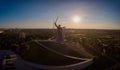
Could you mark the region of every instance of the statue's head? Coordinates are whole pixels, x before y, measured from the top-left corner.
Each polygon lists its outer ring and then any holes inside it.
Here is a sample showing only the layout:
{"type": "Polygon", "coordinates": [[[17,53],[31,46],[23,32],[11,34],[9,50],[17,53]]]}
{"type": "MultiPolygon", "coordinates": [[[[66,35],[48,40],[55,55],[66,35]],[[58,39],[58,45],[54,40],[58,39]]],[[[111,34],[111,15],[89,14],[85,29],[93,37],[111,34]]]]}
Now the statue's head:
{"type": "Polygon", "coordinates": [[[60,27],[61,27],[61,25],[57,25],[60,27]]]}

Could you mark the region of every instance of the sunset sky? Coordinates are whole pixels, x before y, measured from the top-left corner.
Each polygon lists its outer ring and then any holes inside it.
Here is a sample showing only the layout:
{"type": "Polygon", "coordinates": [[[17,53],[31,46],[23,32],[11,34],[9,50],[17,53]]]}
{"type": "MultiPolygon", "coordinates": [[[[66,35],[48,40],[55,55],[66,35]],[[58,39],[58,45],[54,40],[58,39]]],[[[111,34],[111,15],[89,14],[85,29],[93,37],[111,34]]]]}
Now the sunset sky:
{"type": "Polygon", "coordinates": [[[59,18],[57,24],[61,24],[61,25],[66,27],[67,28],[75,28],[86,29],[84,28],[91,29],[120,29],[120,1],[118,0],[0,0],[0,28],[53,28],[53,24],[57,16],[59,16],[59,18]],[[74,16],[79,16],[81,20],[79,21],[81,22],[75,23],[73,20],[74,16]]]}

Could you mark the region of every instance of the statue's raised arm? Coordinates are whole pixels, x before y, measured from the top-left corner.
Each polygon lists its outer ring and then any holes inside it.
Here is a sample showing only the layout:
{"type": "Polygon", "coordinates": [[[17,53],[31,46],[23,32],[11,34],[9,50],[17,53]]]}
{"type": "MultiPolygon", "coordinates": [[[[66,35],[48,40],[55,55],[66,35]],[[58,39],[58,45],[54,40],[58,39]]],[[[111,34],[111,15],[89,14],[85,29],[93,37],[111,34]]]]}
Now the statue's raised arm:
{"type": "Polygon", "coordinates": [[[57,28],[59,26],[55,23],[54,23],[57,28]]]}
{"type": "Polygon", "coordinates": [[[54,24],[58,29],[59,26],[55,23],[57,23],[58,17],[57,17],[55,22],[54,24]]]}

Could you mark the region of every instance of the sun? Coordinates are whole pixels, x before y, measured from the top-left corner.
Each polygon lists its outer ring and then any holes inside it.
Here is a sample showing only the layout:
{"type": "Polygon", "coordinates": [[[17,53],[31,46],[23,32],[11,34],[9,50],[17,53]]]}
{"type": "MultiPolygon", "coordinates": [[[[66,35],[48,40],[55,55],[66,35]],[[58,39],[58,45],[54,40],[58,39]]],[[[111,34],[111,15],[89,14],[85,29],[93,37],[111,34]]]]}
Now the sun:
{"type": "Polygon", "coordinates": [[[81,17],[78,16],[74,16],[73,19],[74,22],[77,23],[81,22],[81,17]]]}

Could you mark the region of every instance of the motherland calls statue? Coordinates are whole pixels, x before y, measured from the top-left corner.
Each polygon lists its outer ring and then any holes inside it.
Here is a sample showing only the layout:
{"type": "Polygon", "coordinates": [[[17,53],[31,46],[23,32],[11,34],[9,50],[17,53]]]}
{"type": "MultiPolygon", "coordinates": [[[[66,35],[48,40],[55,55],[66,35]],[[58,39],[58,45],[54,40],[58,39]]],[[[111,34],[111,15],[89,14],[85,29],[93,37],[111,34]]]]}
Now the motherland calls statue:
{"type": "Polygon", "coordinates": [[[54,25],[55,25],[57,29],[56,32],[55,41],[58,43],[60,43],[64,41],[63,33],[62,29],[64,28],[60,26],[62,25],[57,25],[55,21],[54,25]]]}

